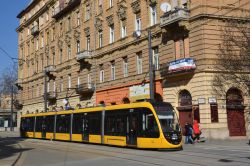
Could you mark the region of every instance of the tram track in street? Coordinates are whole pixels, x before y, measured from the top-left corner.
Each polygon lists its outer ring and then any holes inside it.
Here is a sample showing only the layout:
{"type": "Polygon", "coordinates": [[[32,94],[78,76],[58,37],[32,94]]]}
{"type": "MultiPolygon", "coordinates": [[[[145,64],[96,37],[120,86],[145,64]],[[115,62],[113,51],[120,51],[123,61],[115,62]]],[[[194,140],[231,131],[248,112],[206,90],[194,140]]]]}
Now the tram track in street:
{"type": "MultiPolygon", "coordinates": [[[[169,157],[162,157],[149,155],[135,154],[131,154],[130,152],[126,152],[128,149],[121,148],[122,151],[118,151],[107,149],[104,150],[100,148],[94,147],[86,147],[86,146],[76,149],[76,147],[72,146],[70,147],[72,148],[68,148],[69,144],[67,142],[67,145],[59,145],[60,147],[51,146],[47,144],[46,143],[46,147],[49,147],[49,149],[54,150],[65,150],[69,152],[91,153],[97,155],[99,155],[107,157],[112,157],[135,162],[138,162],[142,164],[156,165],[159,166],[164,165],[166,164],[162,164],[161,165],[162,161],[166,162],[170,161],[188,165],[194,165],[205,166],[206,164],[199,163],[193,162],[189,162],[181,160],[177,160],[169,157]],[[151,157],[151,160],[154,160],[154,162],[145,161],[151,157]],[[137,159],[137,158],[141,158],[142,159],[137,159]],[[146,160],[142,160],[145,159],[147,159],[146,160]]],[[[185,154],[187,153],[173,152],[177,155],[187,156],[196,157],[203,159],[206,157],[199,155],[195,155],[185,154]]],[[[30,143],[34,146],[43,147],[44,149],[44,144],[43,144],[36,142],[28,142],[30,143]]],[[[217,160],[221,159],[219,158],[213,157],[209,157],[209,158],[217,160]]],[[[140,150],[136,149],[134,149],[135,151],[140,152],[140,150]]],[[[153,151],[154,153],[158,153],[158,151],[153,151]]],[[[110,147],[106,146],[108,147],[106,148],[112,148],[110,147]]],[[[92,145],[95,146],[97,145],[92,145]]],[[[236,161],[239,162],[241,161],[236,161]]]]}

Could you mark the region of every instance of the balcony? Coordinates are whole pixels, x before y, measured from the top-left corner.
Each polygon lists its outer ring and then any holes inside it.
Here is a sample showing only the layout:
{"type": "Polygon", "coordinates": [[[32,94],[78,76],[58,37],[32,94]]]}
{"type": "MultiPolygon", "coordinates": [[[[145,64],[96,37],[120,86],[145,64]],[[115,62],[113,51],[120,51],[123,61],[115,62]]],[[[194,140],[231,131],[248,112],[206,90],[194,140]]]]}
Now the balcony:
{"type": "Polygon", "coordinates": [[[31,30],[31,34],[34,36],[38,34],[39,34],[39,27],[40,26],[36,25],[34,26],[33,26],[31,30]]]}
{"type": "Polygon", "coordinates": [[[47,92],[47,100],[56,100],[57,97],[57,93],[55,92],[47,92]]]}
{"type": "Polygon", "coordinates": [[[78,62],[84,59],[90,59],[92,56],[92,52],[87,50],[86,50],[82,52],[81,52],[76,55],[76,59],[78,62]]]}
{"type": "Polygon", "coordinates": [[[84,84],[80,84],[76,86],[76,93],[79,94],[93,93],[95,89],[94,84],[90,84],[86,83],[84,84]]]}
{"type": "Polygon", "coordinates": [[[189,10],[188,10],[184,8],[176,8],[174,9],[176,10],[165,13],[162,17],[161,15],[160,23],[160,26],[163,27],[170,25],[174,23],[176,23],[183,20],[188,20],[190,16],[189,14],[189,10]]]}
{"type": "Polygon", "coordinates": [[[70,0],[66,6],[65,7],[63,3],[63,5],[59,5],[59,7],[55,8],[55,11],[53,16],[52,17],[56,19],[58,19],[62,16],[70,11],[77,6],[80,5],[81,1],[82,0],[70,0]]]}

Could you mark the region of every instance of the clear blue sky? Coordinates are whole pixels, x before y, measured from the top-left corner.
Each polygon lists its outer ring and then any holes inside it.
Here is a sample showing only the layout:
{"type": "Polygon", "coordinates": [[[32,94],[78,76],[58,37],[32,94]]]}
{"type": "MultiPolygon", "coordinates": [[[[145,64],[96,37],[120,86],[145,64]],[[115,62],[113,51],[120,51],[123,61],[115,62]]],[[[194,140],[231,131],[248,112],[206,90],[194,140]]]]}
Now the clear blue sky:
{"type": "MultiPolygon", "coordinates": [[[[19,21],[20,20],[15,17],[27,6],[30,1],[31,0],[1,0],[0,11],[0,47],[4,49],[9,55],[15,58],[17,58],[18,50],[18,41],[17,34],[15,30],[18,26],[19,25],[19,21]]],[[[10,66],[12,66],[13,63],[11,59],[1,50],[0,51],[0,74],[2,73],[4,69],[10,66]]]]}

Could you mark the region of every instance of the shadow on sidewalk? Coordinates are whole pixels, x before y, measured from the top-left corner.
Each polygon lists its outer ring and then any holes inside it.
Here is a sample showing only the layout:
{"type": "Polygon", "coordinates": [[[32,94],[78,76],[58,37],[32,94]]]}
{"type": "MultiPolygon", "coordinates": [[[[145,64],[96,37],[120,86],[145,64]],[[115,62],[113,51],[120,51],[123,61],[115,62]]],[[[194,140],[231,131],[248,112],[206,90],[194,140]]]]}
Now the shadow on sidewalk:
{"type": "Polygon", "coordinates": [[[20,144],[23,140],[22,138],[18,137],[9,137],[1,138],[0,136],[0,148],[1,146],[0,155],[0,160],[11,157],[15,155],[17,155],[17,159],[14,161],[13,161],[14,163],[17,162],[17,161],[21,156],[23,152],[28,150],[32,150],[32,148],[22,148],[20,144]]]}

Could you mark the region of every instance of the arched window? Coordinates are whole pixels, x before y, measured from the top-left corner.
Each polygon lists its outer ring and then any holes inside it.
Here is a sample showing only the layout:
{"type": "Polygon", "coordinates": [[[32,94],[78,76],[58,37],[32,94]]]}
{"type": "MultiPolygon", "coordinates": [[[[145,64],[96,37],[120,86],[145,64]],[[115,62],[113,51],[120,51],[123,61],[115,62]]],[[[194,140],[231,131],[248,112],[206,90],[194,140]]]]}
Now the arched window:
{"type": "Polygon", "coordinates": [[[179,99],[178,100],[179,106],[188,106],[192,105],[192,98],[190,93],[186,90],[182,90],[179,94],[179,99]]]}

